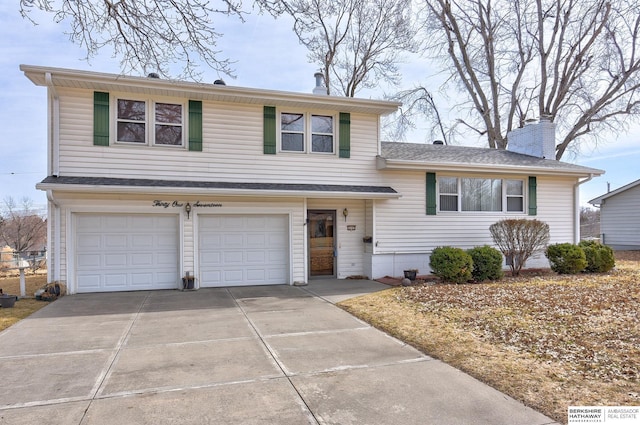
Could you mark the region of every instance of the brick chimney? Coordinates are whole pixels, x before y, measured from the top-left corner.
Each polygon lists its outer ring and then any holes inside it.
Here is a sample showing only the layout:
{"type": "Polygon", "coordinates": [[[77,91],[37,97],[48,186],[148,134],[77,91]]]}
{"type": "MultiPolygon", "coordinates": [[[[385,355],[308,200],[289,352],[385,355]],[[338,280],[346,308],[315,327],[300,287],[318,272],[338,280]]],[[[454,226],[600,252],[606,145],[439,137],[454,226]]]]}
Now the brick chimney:
{"type": "Polygon", "coordinates": [[[541,158],[555,160],[555,124],[547,117],[541,117],[539,122],[525,124],[525,126],[514,130],[508,133],[507,138],[508,142],[507,146],[507,150],[514,152],[541,158]]]}

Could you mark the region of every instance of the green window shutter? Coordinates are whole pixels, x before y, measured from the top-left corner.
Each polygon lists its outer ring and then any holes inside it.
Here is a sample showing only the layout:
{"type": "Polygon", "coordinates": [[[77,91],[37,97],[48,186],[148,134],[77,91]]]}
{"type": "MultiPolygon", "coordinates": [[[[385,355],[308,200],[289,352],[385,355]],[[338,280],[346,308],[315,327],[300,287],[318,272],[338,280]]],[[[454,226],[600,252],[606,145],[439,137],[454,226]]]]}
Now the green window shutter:
{"type": "Polygon", "coordinates": [[[99,146],[109,146],[109,117],[110,113],[109,108],[109,93],[105,92],[94,92],[94,126],[93,130],[94,134],[93,140],[93,144],[99,146]]]}
{"type": "Polygon", "coordinates": [[[528,215],[533,216],[537,215],[537,178],[534,176],[528,176],[528,215]]]}
{"type": "Polygon", "coordinates": [[[426,215],[436,215],[437,206],[436,205],[436,173],[426,173],[426,215]]]}
{"type": "Polygon", "coordinates": [[[189,100],[188,107],[189,108],[188,115],[188,123],[189,127],[188,132],[188,147],[189,151],[202,151],[203,147],[203,133],[202,126],[203,128],[202,109],[202,101],[189,100]]]}
{"type": "Polygon", "coordinates": [[[339,158],[350,158],[350,113],[339,113],[339,158]]]}
{"type": "Polygon", "coordinates": [[[277,135],[276,122],[276,108],[272,106],[264,106],[263,135],[263,154],[276,154],[277,135]]]}

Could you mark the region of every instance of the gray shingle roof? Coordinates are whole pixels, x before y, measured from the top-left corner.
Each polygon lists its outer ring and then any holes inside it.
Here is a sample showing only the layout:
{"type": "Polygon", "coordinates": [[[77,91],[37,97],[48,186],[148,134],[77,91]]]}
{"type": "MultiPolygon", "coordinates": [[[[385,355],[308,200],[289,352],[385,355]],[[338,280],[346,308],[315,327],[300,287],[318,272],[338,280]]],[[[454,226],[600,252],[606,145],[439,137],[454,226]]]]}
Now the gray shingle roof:
{"type": "Polygon", "coordinates": [[[476,164],[487,166],[544,169],[554,172],[582,173],[589,174],[601,174],[605,171],[554,160],[540,158],[504,150],[463,146],[441,145],[409,143],[391,142],[382,142],[382,158],[389,160],[412,161],[421,162],[425,165],[434,164],[443,164],[467,166],[476,164]]]}
{"type": "Polygon", "coordinates": [[[40,184],[99,186],[157,187],[178,188],[223,189],[278,191],[305,192],[342,192],[363,193],[394,194],[398,193],[392,188],[385,186],[332,185],[326,184],[295,184],[273,183],[256,183],[191,181],[144,179],[68,176],[48,176],[40,184]]]}

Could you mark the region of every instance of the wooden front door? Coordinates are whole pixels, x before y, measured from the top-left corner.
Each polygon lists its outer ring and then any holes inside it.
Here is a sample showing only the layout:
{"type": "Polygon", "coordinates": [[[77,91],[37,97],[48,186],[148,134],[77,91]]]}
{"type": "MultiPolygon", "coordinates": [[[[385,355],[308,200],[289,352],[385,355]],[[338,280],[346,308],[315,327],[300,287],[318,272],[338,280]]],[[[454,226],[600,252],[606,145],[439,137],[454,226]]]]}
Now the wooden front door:
{"type": "Polygon", "coordinates": [[[335,276],[335,230],[336,212],[328,210],[308,210],[308,218],[309,262],[310,277],[324,276],[335,276]]]}

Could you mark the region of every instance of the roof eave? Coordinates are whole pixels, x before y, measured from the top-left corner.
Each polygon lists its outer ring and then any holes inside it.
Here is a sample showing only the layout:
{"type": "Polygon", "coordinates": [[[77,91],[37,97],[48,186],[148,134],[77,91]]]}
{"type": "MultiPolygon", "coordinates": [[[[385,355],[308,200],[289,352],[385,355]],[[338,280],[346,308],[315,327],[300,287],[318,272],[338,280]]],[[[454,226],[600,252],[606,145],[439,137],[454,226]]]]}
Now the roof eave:
{"type": "Polygon", "coordinates": [[[593,205],[600,205],[604,200],[640,185],[640,179],[626,185],[593,199],[587,202],[593,205]]]}
{"type": "Polygon", "coordinates": [[[131,194],[182,195],[243,197],[250,196],[277,198],[321,198],[376,199],[393,199],[402,197],[400,193],[361,192],[345,191],[315,191],[269,190],[213,188],[202,188],[155,186],[100,185],[75,184],[37,183],[36,188],[43,191],[68,192],[83,193],[81,192],[108,194],[119,193],[131,194]]]}
{"type": "Polygon", "coordinates": [[[604,174],[604,170],[592,169],[577,170],[567,169],[552,169],[538,166],[493,164],[478,164],[424,161],[414,160],[389,159],[377,156],[377,168],[380,170],[418,170],[422,171],[431,170],[446,171],[469,172],[497,172],[507,174],[515,174],[534,173],[537,175],[569,175],[579,177],[583,177],[598,176],[604,174]]]}
{"type": "Polygon", "coordinates": [[[50,73],[53,86],[62,87],[79,87],[96,90],[113,91],[135,91],[167,96],[187,96],[194,100],[209,100],[225,102],[249,104],[259,104],[273,106],[287,106],[308,107],[314,109],[337,109],[344,112],[356,112],[386,115],[395,112],[402,102],[363,99],[335,96],[328,96],[242,87],[210,84],[163,79],[157,79],[119,75],[115,74],[28,65],[20,65],[20,69],[28,79],[38,86],[48,86],[45,76],[50,73]]]}

